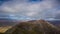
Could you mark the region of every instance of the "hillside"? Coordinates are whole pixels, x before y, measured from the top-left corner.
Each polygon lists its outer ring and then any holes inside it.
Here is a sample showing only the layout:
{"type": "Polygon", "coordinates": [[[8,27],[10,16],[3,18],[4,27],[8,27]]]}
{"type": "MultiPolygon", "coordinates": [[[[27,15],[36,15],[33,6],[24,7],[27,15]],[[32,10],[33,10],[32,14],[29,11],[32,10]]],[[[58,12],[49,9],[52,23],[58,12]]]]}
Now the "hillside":
{"type": "Polygon", "coordinates": [[[55,20],[51,21],[47,21],[54,25],[60,28],[60,20],[55,20]]]}
{"type": "Polygon", "coordinates": [[[5,34],[7,30],[11,29],[13,27],[11,26],[1,26],[0,29],[0,34],[5,34]]]}
{"type": "Polygon", "coordinates": [[[14,20],[0,20],[0,26],[10,26],[15,24],[16,23],[12,21],[14,20]]]}
{"type": "Polygon", "coordinates": [[[32,21],[22,22],[21,22],[6,32],[6,34],[60,34],[60,29],[46,21],[42,20],[30,20],[32,21]]]}

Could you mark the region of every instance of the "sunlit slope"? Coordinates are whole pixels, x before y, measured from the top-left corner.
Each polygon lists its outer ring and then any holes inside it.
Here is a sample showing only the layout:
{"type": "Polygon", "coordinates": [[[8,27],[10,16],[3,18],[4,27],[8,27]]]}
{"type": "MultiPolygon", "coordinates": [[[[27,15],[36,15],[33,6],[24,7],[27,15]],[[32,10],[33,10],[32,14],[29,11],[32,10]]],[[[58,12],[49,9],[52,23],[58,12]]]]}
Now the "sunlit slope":
{"type": "Polygon", "coordinates": [[[27,22],[20,22],[21,23],[13,27],[14,27],[7,31],[8,33],[5,34],[60,34],[60,29],[57,27],[44,20],[32,20],[32,21],[27,21],[27,22]],[[12,32],[11,31],[12,31],[12,32]],[[10,33],[9,33],[10,32],[10,33]]]}
{"type": "Polygon", "coordinates": [[[1,26],[0,29],[0,34],[2,34],[7,33],[5,32],[11,28],[13,27],[11,26],[1,26]]]}

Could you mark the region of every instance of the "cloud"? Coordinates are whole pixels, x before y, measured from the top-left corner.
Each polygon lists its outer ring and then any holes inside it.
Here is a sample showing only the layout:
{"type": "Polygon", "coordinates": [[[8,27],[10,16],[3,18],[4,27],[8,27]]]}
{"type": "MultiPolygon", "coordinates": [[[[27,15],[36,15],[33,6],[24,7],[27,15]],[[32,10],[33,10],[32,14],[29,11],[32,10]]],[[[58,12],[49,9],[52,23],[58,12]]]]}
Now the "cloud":
{"type": "MultiPolygon", "coordinates": [[[[13,14],[15,15],[18,14],[18,17],[20,15],[28,16],[29,18],[36,18],[37,19],[50,17],[49,18],[55,16],[54,15],[52,16],[52,13],[54,11],[54,12],[57,12],[57,11],[55,11],[56,10],[55,8],[57,8],[59,6],[55,0],[44,0],[39,2],[36,2],[36,1],[33,3],[31,1],[30,2],[28,2],[29,0],[13,0],[14,1],[6,2],[4,3],[0,6],[0,11],[2,11],[8,13],[8,14],[13,14]],[[51,12],[49,13],[49,12],[51,12]],[[48,16],[46,17],[46,16],[48,16]],[[55,10],[54,9],[55,9],[55,10]]],[[[39,1],[39,0],[36,0],[39,1]]],[[[59,11],[60,11],[60,10],[59,11]]]]}

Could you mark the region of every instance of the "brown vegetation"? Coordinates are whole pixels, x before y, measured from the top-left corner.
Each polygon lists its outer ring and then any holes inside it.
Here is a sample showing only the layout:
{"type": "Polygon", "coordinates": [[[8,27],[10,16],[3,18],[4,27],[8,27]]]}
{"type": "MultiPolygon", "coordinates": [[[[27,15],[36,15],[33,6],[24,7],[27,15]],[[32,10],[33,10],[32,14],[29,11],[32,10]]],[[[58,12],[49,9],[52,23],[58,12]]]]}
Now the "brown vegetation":
{"type": "Polygon", "coordinates": [[[43,20],[31,20],[33,21],[22,22],[19,24],[15,26],[6,32],[6,34],[60,34],[60,29],[56,27],[48,22],[43,20]]]}

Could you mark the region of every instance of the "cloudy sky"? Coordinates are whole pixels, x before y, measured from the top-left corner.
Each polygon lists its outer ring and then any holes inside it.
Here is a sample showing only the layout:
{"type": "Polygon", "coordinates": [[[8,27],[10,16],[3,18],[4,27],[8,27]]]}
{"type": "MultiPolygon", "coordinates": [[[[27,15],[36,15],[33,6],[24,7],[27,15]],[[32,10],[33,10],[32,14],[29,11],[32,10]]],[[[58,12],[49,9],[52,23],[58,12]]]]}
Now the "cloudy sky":
{"type": "Polygon", "coordinates": [[[60,0],[0,0],[0,18],[7,18],[14,19],[23,20],[30,19],[28,20],[33,19],[60,19],[60,0]]]}

